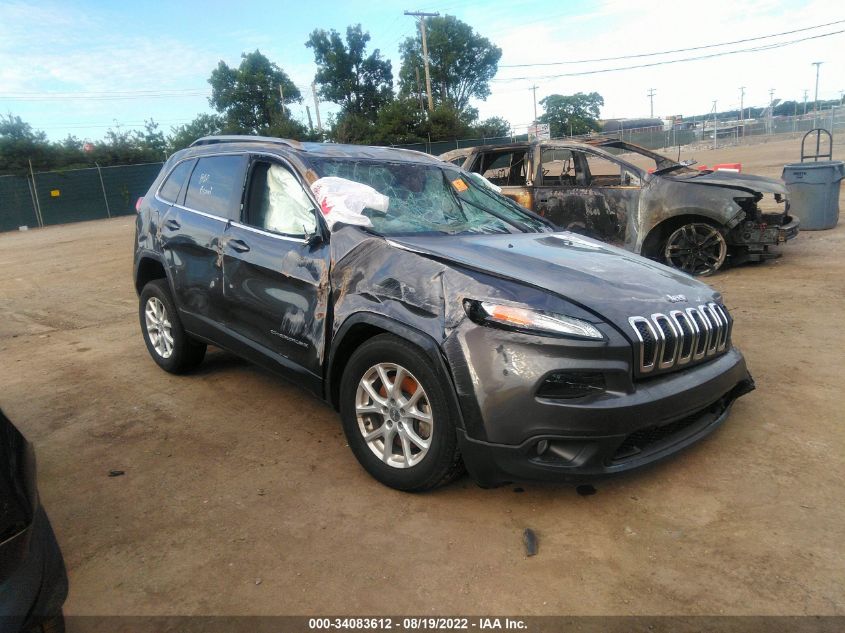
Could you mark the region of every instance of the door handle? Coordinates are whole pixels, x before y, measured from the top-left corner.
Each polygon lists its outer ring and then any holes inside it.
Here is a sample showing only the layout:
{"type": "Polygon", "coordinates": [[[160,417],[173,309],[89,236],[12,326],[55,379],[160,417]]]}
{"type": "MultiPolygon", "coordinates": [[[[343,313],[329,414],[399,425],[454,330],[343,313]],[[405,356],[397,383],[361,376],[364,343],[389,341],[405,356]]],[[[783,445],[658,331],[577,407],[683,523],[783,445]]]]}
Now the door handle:
{"type": "Polygon", "coordinates": [[[249,245],[245,242],[239,239],[230,239],[227,243],[233,250],[237,252],[242,253],[250,251],[249,245]]]}
{"type": "Polygon", "coordinates": [[[175,231],[180,229],[181,228],[181,224],[175,220],[171,219],[169,219],[164,224],[167,229],[175,231]]]}

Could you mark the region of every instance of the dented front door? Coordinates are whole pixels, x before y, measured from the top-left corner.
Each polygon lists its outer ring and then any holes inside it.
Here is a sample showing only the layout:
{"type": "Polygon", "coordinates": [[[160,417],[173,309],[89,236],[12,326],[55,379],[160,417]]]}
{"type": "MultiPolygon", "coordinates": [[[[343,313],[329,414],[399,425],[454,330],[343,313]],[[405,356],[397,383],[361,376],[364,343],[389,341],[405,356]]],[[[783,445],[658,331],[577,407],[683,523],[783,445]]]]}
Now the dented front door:
{"type": "Polygon", "coordinates": [[[601,155],[578,150],[553,148],[543,150],[540,169],[534,189],[536,212],[565,229],[620,246],[625,242],[629,218],[635,217],[639,201],[641,185],[640,176],[622,163],[601,155]]]}

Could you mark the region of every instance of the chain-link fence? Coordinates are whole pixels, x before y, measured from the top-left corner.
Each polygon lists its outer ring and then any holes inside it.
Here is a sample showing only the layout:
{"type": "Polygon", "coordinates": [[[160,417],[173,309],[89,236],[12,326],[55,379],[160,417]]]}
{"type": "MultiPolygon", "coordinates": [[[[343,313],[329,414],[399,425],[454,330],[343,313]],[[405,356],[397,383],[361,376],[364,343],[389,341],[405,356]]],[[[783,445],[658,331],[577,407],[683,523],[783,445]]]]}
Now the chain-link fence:
{"type": "MultiPolygon", "coordinates": [[[[133,213],[136,199],[144,195],[160,170],[162,163],[144,164],[39,172],[23,176],[0,176],[0,231],[113,217],[133,213]]],[[[810,113],[789,117],[766,117],[750,121],[719,121],[714,125],[712,119],[693,121],[688,129],[681,126],[666,130],[658,128],[622,129],[610,133],[589,135],[589,138],[601,137],[618,139],[655,150],[698,144],[704,147],[724,146],[798,137],[813,128],[824,127],[834,134],[845,131],[845,108],[839,107],[816,113],[810,113]]],[[[482,145],[497,145],[528,140],[526,135],[504,137],[465,139],[395,146],[438,155],[451,150],[482,145]]],[[[572,137],[576,142],[587,137],[572,137]]]]}
{"type": "Polygon", "coordinates": [[[133,214],[136,200],[145,194],[161,169],[162,163],[144,164],[37,172],[24,176],[0,176],[0,232],[23,227],[37,227],[133,214]]]}

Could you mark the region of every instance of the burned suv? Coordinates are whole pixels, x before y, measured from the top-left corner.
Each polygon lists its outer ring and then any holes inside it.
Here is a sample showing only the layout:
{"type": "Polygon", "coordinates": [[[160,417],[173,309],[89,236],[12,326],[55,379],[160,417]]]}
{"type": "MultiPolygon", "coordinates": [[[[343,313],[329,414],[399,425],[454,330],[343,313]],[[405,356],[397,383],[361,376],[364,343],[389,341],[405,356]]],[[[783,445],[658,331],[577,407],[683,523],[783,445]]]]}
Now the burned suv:
{"type": "Polygon", "coordinates": [[[185,372],[202,361],[208,343],[219,346],[281,374],[337,407],[351,449],[364,468],[380,482],[405,491],[438,487],[466,469],[482,486],[531,479],[572,480],[617,473],[657,461],[697,441],[722,424],[734,400],[754,387],[742,355],[731,343],[732,320],[718,293],[691,277],[625,251],[552,227],[550,223],[494,191],[483,179],[427,155],[399,149],[306,143],[256,137],[208,137],[171,156],[139,206],[136,228],[134,275],[142,334],[153,361],[169,372],[185,372]]]}
{"type": "Polygon", "coordinates": [[[601,139],[589,144],[566,141],[547,141],[458,149],[442,155],[442,159],[484,176],[507,196],[565,229],[617,245],[695,275],[711,274],[728,262],[759,261],[780,256],[770,249],[798,235],[799,221],[789,216],[788,193],[783,181],[751,175],[720,171],[698,170],[641,147],[621,141],[601,139]],[[633,163],[650,163],[651,169],[642,168],[633,163]]]}

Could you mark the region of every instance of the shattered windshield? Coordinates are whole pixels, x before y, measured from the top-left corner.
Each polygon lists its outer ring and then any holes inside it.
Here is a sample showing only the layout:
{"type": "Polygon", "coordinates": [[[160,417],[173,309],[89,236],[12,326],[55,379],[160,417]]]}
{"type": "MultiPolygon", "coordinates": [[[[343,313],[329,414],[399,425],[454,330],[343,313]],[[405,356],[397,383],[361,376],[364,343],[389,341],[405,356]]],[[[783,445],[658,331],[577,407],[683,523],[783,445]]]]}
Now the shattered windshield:
{"type": "Polygon", "coordinates": [[[374,231],[383,235],[420,234],[448,234],[542,232],[552,230],[543,221],[535,217],[485,184],[456,169],[416,163],[341,159],[316,159],[313,165],[321,178],[332,177],[341,178],[369,186],[389,199],[386,211],[365,208],[362,214],[369,219],[374,231]]]}

